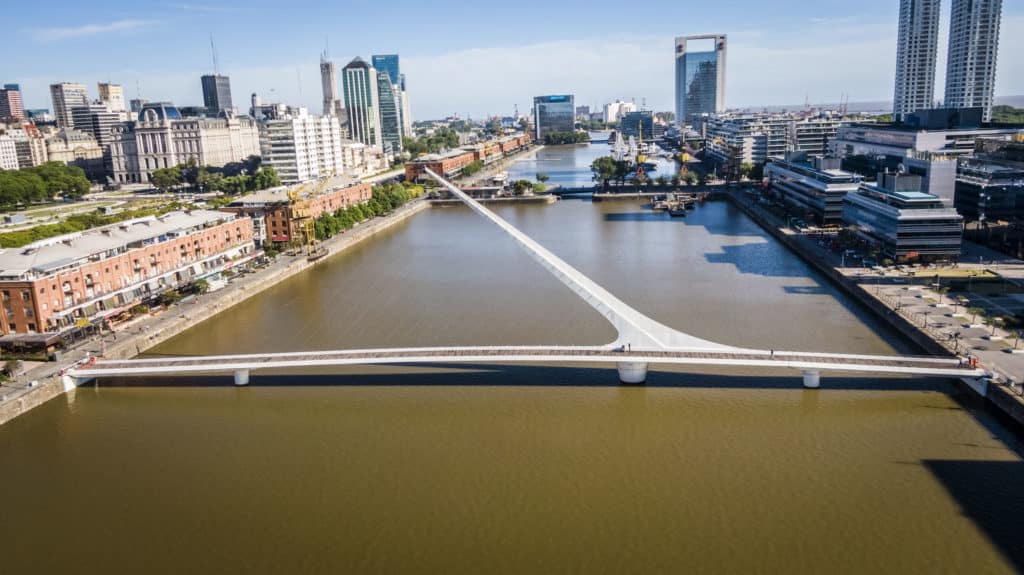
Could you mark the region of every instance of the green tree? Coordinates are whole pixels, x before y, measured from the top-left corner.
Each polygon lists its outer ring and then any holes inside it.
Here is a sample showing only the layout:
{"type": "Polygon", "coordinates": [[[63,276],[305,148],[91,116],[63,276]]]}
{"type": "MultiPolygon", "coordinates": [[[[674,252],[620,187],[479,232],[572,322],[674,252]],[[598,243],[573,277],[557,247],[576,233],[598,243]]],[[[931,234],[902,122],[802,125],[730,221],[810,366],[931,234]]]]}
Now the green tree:
{"type": "Polygon", "coordinates": [[[218,192],[222,191],[224,178],[223,174],[216,172],[209,172],[206,168],[202,168],[199,172],[196,179],[196,183],[200,190],[204,192],[218,192]]]}
{"type": "Polygon", "coordinates": [[[251,179],[251,185],[254,190],[261,190],[279,186],[281,185],[281,181],[275,169],[271,166],[264,166],[257,169],[256,173],[251,179]]]}
{"type": "Polygon", "coordinates": [[[545,135],[544,142],[547,145],[562,145],[582,143],[586,143],[590,141],[589,135],[585,132],[581,131],[568,131],[564,132],[551,132],[545,135]]]}
{"type": "Polygon", "coordinates": [[[541,183],[546,183],[550,178],[547,174],[543,173],[537,173],[536,176],[536,180],[541,183]]]}
{"type": "Polygon", "coordinates": [[[609,181],[615,179],[617,175],[617,162],[610,156],[603,156],[594,160],[591,165],[591,170],[593,174],[593,179],[601,182],[603,190],[607,190],[609,181]]]}
{"type": "Polygon", "coordinates": [[[482,161],[474,161],[464,166],[462,170],[462,174],[466,176],[471,176],[479,172],[483,169],[484,165],[482,161]]]}
{"type": "Polygon", "coordinates": [[[150,179],[153,185],[162,192],[167,193],[182,183],[182,176],[181,169],[177,166],[167,168],[162,168],[154,170],[150,179]]]}
{"type": "Polygon", "coordinates": [[[533,183],[528,180],[522,179],[512,182],[511,186],[513,191],[515,195],[520,196],[533,189],[533,183]]]}
{"type": "Polygon", "coordinates": [[[208,292],[210,287],[209,282],[205,279],[201,278],[192,282],[192,288],[195,293],[200,294],[204,294],[208,292]]]}

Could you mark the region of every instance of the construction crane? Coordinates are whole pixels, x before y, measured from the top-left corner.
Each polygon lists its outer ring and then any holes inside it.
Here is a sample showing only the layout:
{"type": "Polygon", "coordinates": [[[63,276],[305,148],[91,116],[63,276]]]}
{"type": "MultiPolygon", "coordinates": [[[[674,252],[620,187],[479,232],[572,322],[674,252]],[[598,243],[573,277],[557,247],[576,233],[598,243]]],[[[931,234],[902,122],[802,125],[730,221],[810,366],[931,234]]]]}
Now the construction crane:
{"type": "Polygon", "coordinates": [[[301,235],[301,244],[305,246],[307,256],[312,259],[320,257],[326,253],[317,247],[318,242],[316,238],[315,221],[309,198],[321,194],[337,173],[333,170],[328,174],[321,178],[314,184],[308,183],[288,192],[288,196],[292,203],[292,219],[295,223],[297,232],[301,235]],[[310,193],[304,196],[303,191],[311,185],[315,186],[310,193]]]}
{"type": "Polygon", "coordinates": [[[308,199],[305,198],[304,192],[311,184],[307,183],[292,189],[287,192],[288,197],[291,203],[291,219],[295,227],[296,235],[300,236],[300,240],[297,244],[294,237],[292,238],[293,246],[306,245],[308,254],[313,241],[315,241],[315,225],[308,199]]]}

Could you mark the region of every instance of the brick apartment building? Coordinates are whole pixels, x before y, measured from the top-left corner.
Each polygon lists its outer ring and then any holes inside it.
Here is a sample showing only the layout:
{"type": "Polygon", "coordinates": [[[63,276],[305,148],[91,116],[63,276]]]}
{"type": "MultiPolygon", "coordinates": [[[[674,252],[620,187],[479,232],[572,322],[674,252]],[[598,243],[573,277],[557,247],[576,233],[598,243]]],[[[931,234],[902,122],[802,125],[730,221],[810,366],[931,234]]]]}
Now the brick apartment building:
{"type": "Polygon", "coordinates": [[[253,229],[250,221],[227,213],[197,210],[135,219],[108,226],[38,241],[24,247],[0,249],[0,344],[6,345],[31,339],[33,334],[56,334],[76,327],[98,322],[165,290],[183,285],[253,255],[253,229]]]}
{"type": "Polygon", "coordinates": [[[314,219],[325,213],[337,211],[350,205],[369,201],[372,193],[372,185],[340,174],[325,180],[295,186],[274,188],[260,191],[240,197],[221,210],[250,218],[254,229],[254,238],[257,245],[263,245],[267,242],[276,243],[287,243],[298,237],[299,227],[296,205],[289,196],[289,191],[298,191],[300,197],[308,206],[308,213],[314,219]]]}

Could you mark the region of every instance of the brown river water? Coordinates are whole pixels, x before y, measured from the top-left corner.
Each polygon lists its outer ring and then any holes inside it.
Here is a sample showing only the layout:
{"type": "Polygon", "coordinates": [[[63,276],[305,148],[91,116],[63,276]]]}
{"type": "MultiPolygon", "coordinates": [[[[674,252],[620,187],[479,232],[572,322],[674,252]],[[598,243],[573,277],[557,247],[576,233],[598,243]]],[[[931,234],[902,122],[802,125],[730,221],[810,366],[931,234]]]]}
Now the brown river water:
{"type": "MultiPolygon", "coordinates": [[[[821,390],[803,390],[797,373],[744,371],[690,373],[653,366],[647,386],[619,386],[613,366],[373,366],[285,375],[255,373],[251,387],[236,388],[224,377],[110,381],[77,389],[0,428],[0,573],[531,573],[832,572],[1004,573],[1024,568],[1024,468],[1021,439],[965,392],[943,380],[823,376],[821,390]]],[[[543,270],[502,233],[463,207],[430,209],[298,277],[288,280],[153,350],[154,356],[416,345],[607,343],[615,336],[604,320],[543,270]]],[[[728,204],[708,203],[683,220],[643,210],[637,202],[564,201],[552,206],[501,206],[497,212],[627,302],[665,323],[713,341],[777,349],[882,353],[914,351],[728,204]]]]}

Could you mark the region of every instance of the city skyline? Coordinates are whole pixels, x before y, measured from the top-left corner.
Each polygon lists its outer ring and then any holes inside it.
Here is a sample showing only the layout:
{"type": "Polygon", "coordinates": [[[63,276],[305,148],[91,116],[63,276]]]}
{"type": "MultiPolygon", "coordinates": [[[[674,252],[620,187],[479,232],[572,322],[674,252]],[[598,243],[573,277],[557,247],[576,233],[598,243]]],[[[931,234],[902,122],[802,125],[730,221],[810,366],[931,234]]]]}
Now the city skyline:
{"type": "MultiPolygon", "coordinates": [[[[381,53],[400,53],[413,92],[419,120],[457,114],[478,117],[527,109],[535,94],[573,92],[581,104],[597,105],[619,98],[645,100],[649,109],[673,110],[673,60],[665,55],[675,36],[717,30],[730,35],[727,108],[837,101],[845,94],[853,101],[888,100],[892,96],[899,8],[881,0],[852,7],[817,7],[813,16],[795,2],[782,2],[769,7],[746,2],[730,2],[737,10],[687,9],[688,23],[681,27],[673,17],[645,25],[643,34],[601,34],[592,15],[581,13],[584,25],[570,32],[543,22],[512,39],[496,35],[479,12],[444,21],[415,5],[388,8],[389,17],[414,27],[436,24],[440,30],[459,29],[458,39],[446,38],[427,44],[402,37],[384,41],[369,28],[341,36],[324,24],[322,33],[289,15],[274,19],[282,34],[274,44],[260,41],[258,20],[249,29],[240,18],[241,5],[164,5],[137,13],[136,19],[122,19],[121,2],[102,2],[90,11],[72,6],[46,25],[20,27],[13,35],[30,49],[13,62],[3,81],[21,83],[26,108],[49,107],[47,86],[64,80],[94,86],[98,80],[124,84],[127,97],[172,101],[182,106],[202,103],[195,77],[212,72],[208,32],[216,30],[221,73],[230,76],[236,93],[257,93],[266,101],[281,101],[315,110],[322,108],[318,56],[327,44],[338,68],[353,57],[381,53]],[[633,70],[629,83],[607,83],[607,70],[633,70]],[[762,24],[755,26],[726,17],[738,10],[762,24]],[[167,48],[177,55],[176,61],[166,59],[167,48]],[[301,23],[303,32],[289,33],[301,23]]],[[[1024,63],[1010,55],[1023,52],[1024,10],[1007,4],[1003,16],[996,96],[1024,94],[1024,63]]],[[[943,86],[947,39],[940,39],[935,85],[943,86]]],[[[949,26],[949,2],[942,7],[941,28],[949,26]]],[[[370,16],[383,8],[358,7],[370,16]]],[[[316,6],[329,13],[346,7],[316,6]]],[[[662,10],[679,11],[666,3],[662,10]]]]}

